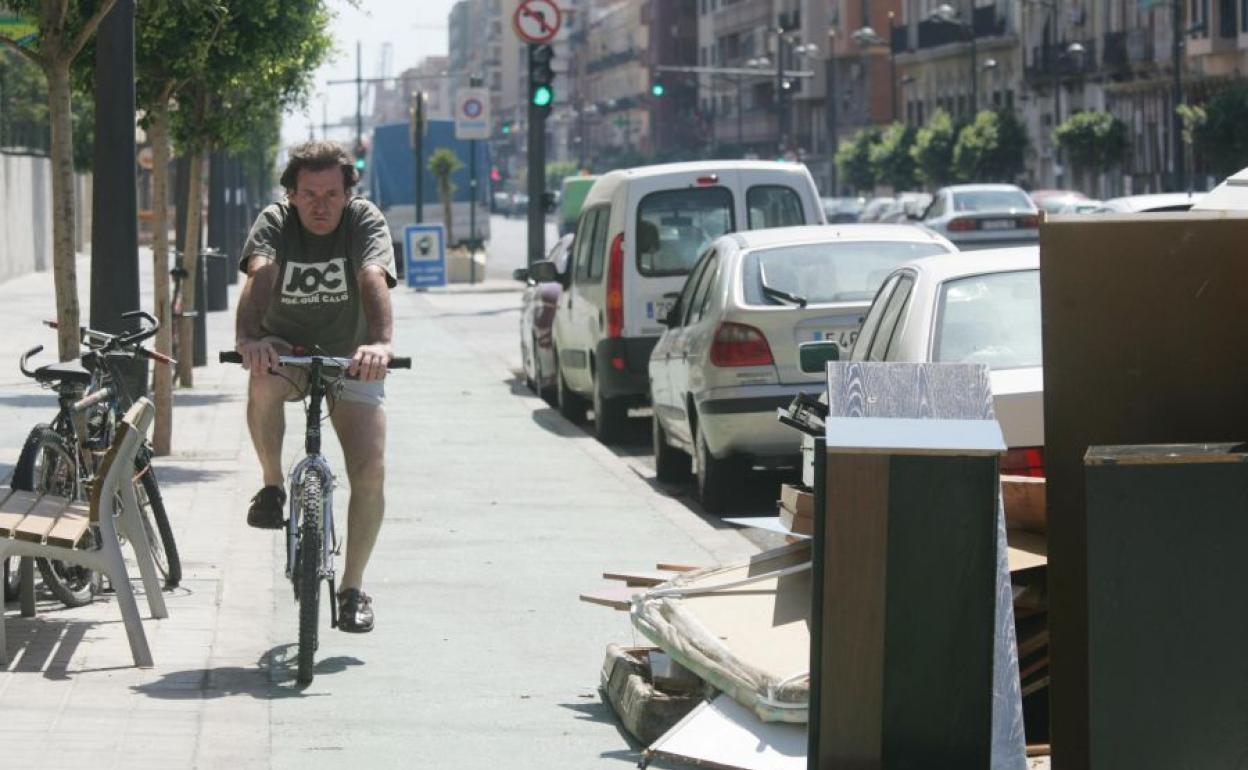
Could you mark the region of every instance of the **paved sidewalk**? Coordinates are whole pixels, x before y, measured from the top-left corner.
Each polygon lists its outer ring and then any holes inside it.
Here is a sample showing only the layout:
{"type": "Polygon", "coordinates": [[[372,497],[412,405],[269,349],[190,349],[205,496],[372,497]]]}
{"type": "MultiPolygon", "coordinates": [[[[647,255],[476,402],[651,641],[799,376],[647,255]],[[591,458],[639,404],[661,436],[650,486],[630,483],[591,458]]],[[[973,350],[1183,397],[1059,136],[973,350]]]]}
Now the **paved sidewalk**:
{"type": "MultiPolygon", "coordinates": [[[[168,596],[169,619],[145,622],[157,666],[152,670],[133,669],[116,605],[106,596],[87,608],[66,610],[45,599],[35,620],[19,618],[14,604],[6,612],[12,666],[0,678],[0,765],[84,761],[93,767],[300,768],[581,768],[635,765],[639,752],[622,736],[596,690],[605,644],[635,639],[625,615],[577,602],[578,591],[598,585],[603,567],[646,569],[658,558],[710,564],[757,550],[734,530],[713,527],[677,501],[656,493],[647,478],[516,386],[505,344],[473,334],[466,318],[514,313],[520,295],[493,283],[488,292],[393,292],[398,352],[415,356],[415,368],[388,379],[388,512],[365,587],[375,596],[378,630],[366,636],[340,634],[323,625],[315,683],[303,690],[292,681],[296,617],[277,536],[245,527],[244,508],[260,481],[243,420],[245,372],[216,364],[196,370],[196,388],[176,394],[174,454],[156,463],[186,571],[183,587],[168,596]]],[[[34,343],[55,347],[52,332],[37,325],[52,309],[51,274],[35,274],[0,284],[9,330],[0,339],[0,360],[11,362],[0,382],[0,468],[7,477],[28,427],[54,413],[55,400],[16,373],[17,355],[34,343]]],[[[209,357],[232,340],[232,312],[209,314],[209,357]]],[[[291,404],[286,458],[298,456],[302,411],[291,404]]],[[[335,508],[346,511],[346,476],[341,477],[335,508]]],[[[334,467],[343,468],[336,441],[325,442],[334,467]]],[[[84,294],[88,281],[85,259],[79,272],[84,294]]]]}

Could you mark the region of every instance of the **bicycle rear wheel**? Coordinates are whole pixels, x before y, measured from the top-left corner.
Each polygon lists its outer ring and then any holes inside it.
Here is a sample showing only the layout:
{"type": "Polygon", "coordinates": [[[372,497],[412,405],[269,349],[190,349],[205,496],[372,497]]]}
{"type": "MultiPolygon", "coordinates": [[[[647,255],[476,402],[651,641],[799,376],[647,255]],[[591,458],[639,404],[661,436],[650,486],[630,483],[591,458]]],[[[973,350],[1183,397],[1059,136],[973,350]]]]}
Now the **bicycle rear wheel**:
{"type": "Polygon", "coordinates": [[[165,589],[177,588],[182,576],[182,570],[179,554],[154,471],[147,457],[136,458],[136,473],[140,478],[134,485],[142,522],[148,539],[153,560],[164,581],[165,589]]]}
{"type": "Polygon", "coordinates": [[[300,492],[300,535],[295,578],[298,584],[299,596],[299,643],[297,681],[301,684],[310,684],[314,675],[314,666],[318,635],[319,596],[321,577],[322,549],[321,526],[323,519],[323,499],[324,481],[318,471],[312,469],[307,472],[302,481],[300,492]]]}

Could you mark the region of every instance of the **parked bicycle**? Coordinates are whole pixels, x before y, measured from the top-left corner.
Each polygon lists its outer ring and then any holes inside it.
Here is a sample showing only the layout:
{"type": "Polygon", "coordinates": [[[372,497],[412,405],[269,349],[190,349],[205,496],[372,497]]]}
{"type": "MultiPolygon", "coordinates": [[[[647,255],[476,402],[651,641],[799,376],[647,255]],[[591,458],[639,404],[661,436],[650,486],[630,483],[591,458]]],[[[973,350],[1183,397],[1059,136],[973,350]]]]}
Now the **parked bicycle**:
{"type": "MultiPolygon", "coordinates": [[[[172,365],[174,360],[143,347],[141,343],[154,335],[159,325],[155,318],[142,310],[123,314],[123,319],[141,318],[145,326],[132,333],[113,335],[86,328],[81,329],[82,342],[90,348],[79,360],[45,365],[31,371],[27,363],[44,348],[36,346],[21,356],[21,372],[57,394],[59,409],[51,423],[40,423],[30,431],[15,467],[11,484],[14,489],[51,492],[76,500],[87,500],[87,485],[94,476],[97,453],[106,451],[115,438],[115,426],[136,399],[127,385],[124,368],[141,356],[164,365],[172,365]]],[[[136,457],[133,482],[154,560],[167,588],[177,587],[181,577],[180,558],[151,461],[151,450],[145,444],[136,457]]],[[[47,588],[67,606],[76,607],[90,602],[98,586],[95,572],[87,568],[39,558],[36,563],[47,588]]]]}
{"type": "MultiPolygon", "coordinates": [[[[341,547],[334,526],[332,498],[336,478],[327,460],[321,453],[322,403],[348,375],[349,358],[314,355],[282,356],[278,357],[279,366],[301,367],[308,372],[306,399],[305,457],[296,464],[289,477],[289,513],[286,523],[287,547],[286,577],[292,581],[295,599],[299,606],[297,681],[301,684],[311,683],[318,635],[319,595],[322,580],[328,582],[331,627],[338,627],[334,559],[341,547]]],[[[234,351],[221,351],[218,359],[223,363],[243,363],[242,355],[234,351]]],[[[411,369],[410,357],[394,357],[387,366],[391,369],[411,369]]]]}
{"type": "MultiPolygon", "coordinates": [[[[180,265],[182,254],[174,249],[172,257],[176,266],[170,270],[170,275],[173,280],[173,286],[170,307],[170,314],[173,323],[171,353],[175,360],[181,357],[180,346],[180,334],[183,318],[193,322],[200,312],[196,310],[184,311],[185,299],[183,292],[183,283],[190,276],[189,271],[180,265]]],[[[175,385],[179,384],[180,380],[176,366],[173,370],[173,381],[175,385]]]]}

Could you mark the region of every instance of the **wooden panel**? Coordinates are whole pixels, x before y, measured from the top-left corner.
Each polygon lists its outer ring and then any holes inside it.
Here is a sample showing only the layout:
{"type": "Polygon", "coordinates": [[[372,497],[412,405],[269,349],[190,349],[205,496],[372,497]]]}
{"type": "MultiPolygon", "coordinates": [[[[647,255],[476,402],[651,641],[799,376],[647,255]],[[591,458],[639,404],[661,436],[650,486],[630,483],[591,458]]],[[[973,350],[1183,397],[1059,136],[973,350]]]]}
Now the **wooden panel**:
{"type": "Polygon", "coordinates": [[[625,587],[612,587],[579,594],[579,600],[589,603],[608,607],[617,610],[628,611],[631,607],[631,597],[639,591],[635,588],[625,587]]]}
{"type": "Polygon", "coordinates": [[[9,493],[0,509],[0,536],[12,537],[14,532],[24,518],[26,514],[35,504],[40,497],[37,493],[21,490],[9,493]]]}
{"type": "Polygon", "coordinates": [[[1041,230],[1041,263],[1052,668],[1051,711],[1054,766],[1069,770],[1088,770],[1088,699],[1086,523],[1083,456],[1090,445],[1190,442],[1236,442],[1248,439],[1248,330],[1248,258],[1248,220],[1219,214],[1173,214],[1125,218],[1075,218],[1045,224],[1041,230]]]}
{"type": "Polygon", "coordinates": [[[64,510],[54,526],[48,533],[46,539],[47,544],[59,546],[72,549],[77,547],[90,525],[90,513],[89,508],[83,505],[71,505],[64,510]]]}
{"type": "Polygon", "coordinates": [[[993,400],[987,366],[965,364],[869,363],[850,362],[829,364],[827,373],[829,417],[880,417],[894,419],[994,419],[993,400]]]}
{"type": "Polygon", "coordinates": [[[13,536],[18,539],[39,543],[43,542],[44,538],[56,523],[60,515],[65,509],[69,502],[67,498],[51,495],[44,495],[35,505],[17,527],[13,536]]]}
{"type": "Polygon", "coordinates": [[[642,571],[635,572],[627,571],[606,571],[602,574],[604,579],[624,582],[626,586],[635,587],[652,587],[671,580],[680,573],[665,571],[646,572],[642,571]]]}

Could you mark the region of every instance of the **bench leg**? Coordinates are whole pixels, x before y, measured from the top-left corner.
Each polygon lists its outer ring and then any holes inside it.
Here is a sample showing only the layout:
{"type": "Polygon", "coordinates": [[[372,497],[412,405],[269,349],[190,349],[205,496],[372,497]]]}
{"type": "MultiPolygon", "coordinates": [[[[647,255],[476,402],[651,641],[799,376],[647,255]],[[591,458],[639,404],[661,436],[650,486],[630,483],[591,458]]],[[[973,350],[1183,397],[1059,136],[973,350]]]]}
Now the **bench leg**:
{"type": "Polygon", "coordinates": [[[26,617],[32,617],[36,616],[35,593],[35,567],[34,558],[26,556],[20,558],[20,565],[19,569],[21,586],[20,591],[20,598],[21,616],[26,617]]]}
{"type": "MultiPolygon", "coordinates": [[[[153,660],[146,638],[133,589],[130,583],[111,515],[104,515],[99,518],[103,544],[100,554],[105,570],[113,584],[122,615],[135,665],[141,668],[149,668],[153,666],[153,660]]],[[[145,537],[139,542],[146,543],[145,537]]]]}
{"type": "Polygon", "coordinates": [[[138,503],[131,485],[121,492],[124,504],[120,519],[121,529],[134,550],[152,618],[158,619],[168,617],[163,592],[163,588],[151,554],[151,546],[138,511],[138,503]]]}

